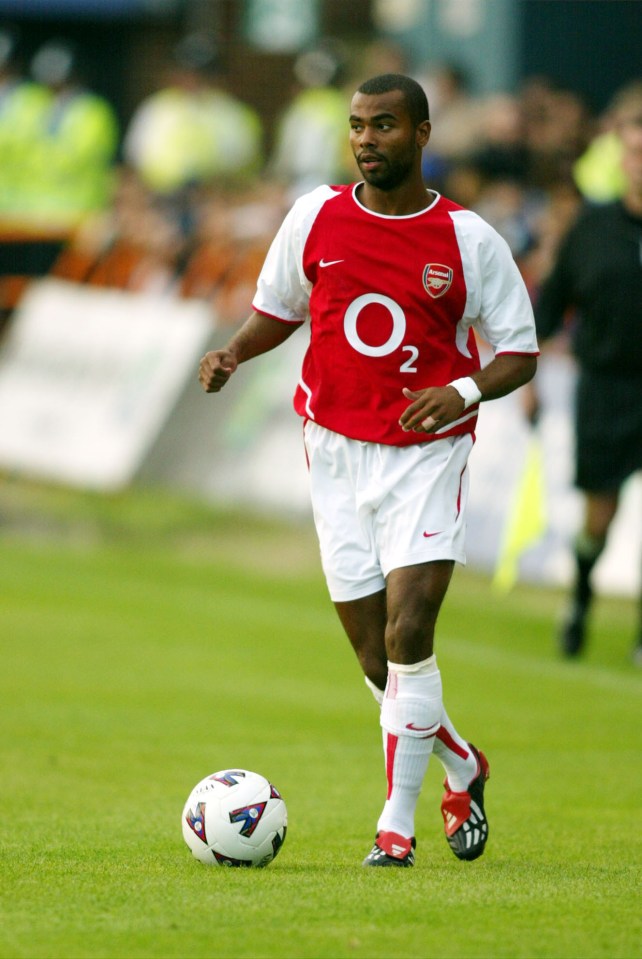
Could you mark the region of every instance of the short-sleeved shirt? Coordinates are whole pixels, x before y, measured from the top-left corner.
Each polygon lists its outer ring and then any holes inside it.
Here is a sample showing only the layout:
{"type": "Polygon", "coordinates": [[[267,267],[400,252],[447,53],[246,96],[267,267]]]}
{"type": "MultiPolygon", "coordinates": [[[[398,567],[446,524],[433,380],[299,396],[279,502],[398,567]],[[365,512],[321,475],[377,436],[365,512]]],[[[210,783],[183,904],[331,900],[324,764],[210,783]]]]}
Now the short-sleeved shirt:
{"type": "Polygon", "coordinates": [[[541,288],[535,306],[537,330],[542,339],[548,338],[562,327],[569,310],[573,310],[572,329],[573,350],[582,369],[603,374],[630,375],[640,380],[642,373],[642,351],[639,346],[642,329],[642,218],[627,211],[621,200],[612,203],[586,206],[563,240],[553,269],[541,288]]]}
{"type": "Polygon", "coordinates": [[[408,403],[401,390],[443,386],[454,379],[472,375],[481,368],[474,329],[497,354],[538,354],[535,328],[529,296],[506,243],[482,218],[437,194],[428,194],[429,206],[408,216],[386,216],[365,208],[357,198],[358,183],[350,186],[322,186],[300,198],[290,210],[272,244],[259,278],[253,309],[288,324],[310,321],[310,341],[294,399],[295,411],[329,429],[357,440],[402,446],[474,431],[479,406],[473,405],[456,421],[435,434],[404,432],[398,422],[408,403]]]}
{"type": "Polygon", "coordinates": [[[642,329],[642,218],[628,211],[621,200],[601,205],[587,204],[563,240],[553,269],[540,290],[535,309],[538,332],[543,340],[556,333],[570,319],[573,352],[578,361],[579,372],[574,412],[576,437],[575,448],[576,463],[575,482],[580,489],[593,492],[615,492],[632,473],[642,468],[642,351],[639,346],[642,329]]]}

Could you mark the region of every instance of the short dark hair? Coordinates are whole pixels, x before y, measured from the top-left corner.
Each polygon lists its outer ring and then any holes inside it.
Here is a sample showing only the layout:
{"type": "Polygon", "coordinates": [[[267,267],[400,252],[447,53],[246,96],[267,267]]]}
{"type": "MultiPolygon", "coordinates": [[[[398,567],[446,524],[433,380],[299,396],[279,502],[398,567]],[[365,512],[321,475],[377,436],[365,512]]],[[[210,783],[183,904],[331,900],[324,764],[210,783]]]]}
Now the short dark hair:
{"type": "Polygon", "coordinates": [[[416,126],[425,121],[429,121],[429,107],[427,97],[421,85],[412,78],[402,74],[388,73],[376,76],[366,81],[360,85],[357,92],[366,95],[377,95],[398,90],[403,94],[412,122],[416,126]]]}

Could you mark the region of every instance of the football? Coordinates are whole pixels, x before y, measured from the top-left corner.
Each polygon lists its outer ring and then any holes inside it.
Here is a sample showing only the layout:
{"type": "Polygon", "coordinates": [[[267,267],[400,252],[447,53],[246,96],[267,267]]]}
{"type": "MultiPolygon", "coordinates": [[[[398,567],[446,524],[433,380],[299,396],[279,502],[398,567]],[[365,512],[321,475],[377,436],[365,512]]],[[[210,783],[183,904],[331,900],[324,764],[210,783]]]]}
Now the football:
{"type": "Polygon", "coordinates": [[[240,769],[228,769],[210,775],[199,782],[192,790],[185,804],[182,815],[182,830],[184,839],[194,856],[203,863],[231,867],[265,867],[275,858],[284,842],[287,830],[287,807],[278,790],[265,778],[257,773],[240,769]]]}

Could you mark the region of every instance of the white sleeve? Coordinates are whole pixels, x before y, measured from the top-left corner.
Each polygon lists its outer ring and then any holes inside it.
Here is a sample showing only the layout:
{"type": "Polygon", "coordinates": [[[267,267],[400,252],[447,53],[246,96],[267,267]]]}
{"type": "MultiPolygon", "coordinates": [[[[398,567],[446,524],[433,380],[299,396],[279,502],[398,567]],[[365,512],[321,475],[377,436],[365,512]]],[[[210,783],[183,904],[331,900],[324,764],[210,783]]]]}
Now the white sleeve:
{"type": "Polygon", "coordinates": [[[328,186],[321,186],[297,200],[285,218],[269,249],[258,279],[256,294],[252,305],[254,310],[288,322],[303,322],[309,317],[309,301],[312,285],[305,274],[303,266],[303,253],[308,236],[321,206],[336,193],[328,186]]]}
{"type": "Polygon", "coordinates": [[[538,354],[538,349],[532,305],[525,285],[506,242],[487,222],[471,211],[458,211],[451,214],[458,239],[467,289],[467,299],[464,314],[459,324],[457,341],[462,352],[467,352],[465,345],[469,329],[472,325],[482,338],[487,341],[495,353],[538,354]]]}

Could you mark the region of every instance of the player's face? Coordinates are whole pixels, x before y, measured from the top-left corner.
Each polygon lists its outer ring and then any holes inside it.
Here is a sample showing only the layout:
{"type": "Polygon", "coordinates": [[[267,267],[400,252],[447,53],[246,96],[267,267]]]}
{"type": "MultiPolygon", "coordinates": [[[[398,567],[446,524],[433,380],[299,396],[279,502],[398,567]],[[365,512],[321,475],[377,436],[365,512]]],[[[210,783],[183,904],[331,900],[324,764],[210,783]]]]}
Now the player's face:
{"type": "Polygon", "coordinates": [[[395,189],[407,180],[421,162],[421,151],[429,139],[430,125],[427,121],[418,126],[414,125],[409,115],[402,91],[392,91],[381,95],[368,95],[356,93],[352,100],[350,122],[350,143],[359,168],[366,182],[384,191],[395,189]]]}

